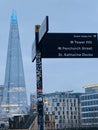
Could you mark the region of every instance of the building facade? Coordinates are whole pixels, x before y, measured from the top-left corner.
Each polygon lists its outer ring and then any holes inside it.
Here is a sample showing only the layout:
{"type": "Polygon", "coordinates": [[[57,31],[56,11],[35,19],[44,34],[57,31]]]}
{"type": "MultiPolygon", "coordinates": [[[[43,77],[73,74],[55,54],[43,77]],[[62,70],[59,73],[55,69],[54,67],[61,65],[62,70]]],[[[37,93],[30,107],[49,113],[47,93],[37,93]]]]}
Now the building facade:
{"type": "Polygon", "coordinates": [[[82,126],[91,127],[98,127],[98,84],[94,84],[92,85],[87,86],[83,87],[85,88],[85,94],[81,95],[80,99],[81,103],[81,124],[82,126]]]}
{"type": "Polygon", "coordinates": [[[36,94],[32,93],[30,95],[30,112],[37,112],[37,98],[36,94]]]}
{"type": "Polygon", "coordinates": [[[3,95],[4,85],[0,85],[0,105],[1,107],[1,103],[3,99],[3,95]]]}
{"type": "Polygon", "coordinates": [[[8,50],[7,54],[6,69],[5,73],[4,90],[3,96],[2,109],[2,114],[9,118],[10,117],[17,115],[22,115],[27,114],[27,99],[26,90],[24,74],[22,58],[20,43],[20,39],[19,35],[18,24],[17,17],[15,11],[13,11],[11,18],[10,30],[9,33],[8,50]]]}
{"type": "Polygon", "coordinates": [[[44,110],[45,114],[52,114],[54,116],[55,120],[55,127],[56,129],[71,128],[78,128],[80,125],[80,107],[79,96],[82,94],[78,93],[62,92],[58,92],[54,93],[46,94],[44,96],[44,110]]]}
{"type": "MultiPolygon", "coordinates": [[[[3,98],[3,94],[4,86],[2,85],[0,85],[0,115],[3,114],[2,113],[2,109],[1,105],[3,98]]],[[[1,120],[1,115],[0,117],[0,122],[2,119],[1,120]]]]}

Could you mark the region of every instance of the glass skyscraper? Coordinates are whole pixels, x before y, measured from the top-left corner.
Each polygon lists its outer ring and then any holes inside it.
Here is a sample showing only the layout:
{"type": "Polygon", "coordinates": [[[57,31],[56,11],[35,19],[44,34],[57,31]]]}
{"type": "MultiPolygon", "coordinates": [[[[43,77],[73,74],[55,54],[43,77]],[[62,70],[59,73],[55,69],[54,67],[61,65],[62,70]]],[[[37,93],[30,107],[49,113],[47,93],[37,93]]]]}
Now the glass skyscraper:
{"type": "Polygon", "coordinates": [[[8,48],[7,57],[6,68],[5,75],[4,88],[4,92],[2,106],[3,114],[4,114],[9,117],[12,117],[18,115],[22,115],[27,114],[27,99],[25,83],[24,73],[23,66],[21,51],[20,42],[19,34],[18,25],[17,17],[15,12],[14,10],[11,17],[11,21],[9,35],[8,48]]]}

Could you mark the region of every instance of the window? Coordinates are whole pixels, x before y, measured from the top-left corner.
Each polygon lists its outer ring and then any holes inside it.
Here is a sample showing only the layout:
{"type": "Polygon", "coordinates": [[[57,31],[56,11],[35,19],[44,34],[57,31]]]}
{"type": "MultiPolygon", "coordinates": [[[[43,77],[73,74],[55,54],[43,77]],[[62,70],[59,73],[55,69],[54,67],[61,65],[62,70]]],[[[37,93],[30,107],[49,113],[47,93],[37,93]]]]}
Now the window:
{"type": "Polygon", "coordinates": [[[46,111],[48,111],[48,108],[46,108],[46,111]]]}
{"type": "Polygon", "coordinates": [[[70,110],[72,110],[72,107],[70,107],[70,110]]]}
{"type": "Polygon", "coordinates": [[[67,111],[67,116],[69,113],[69,111],[67,111]]]}
{"type": "Polygon", "coordinates": [[[63,102],[65,102],[65,99],[63,99],[63,102]]]}
{"type": "Polygon", "coordinates": [[[55,119],[58,119],[58,116],[55,116],[55,119]]]}
{"type": "Polygon", "coordinates": [[[57,102],[57,99],[52,99],[52,102],[57,102]]]}
{"type": "Polygon", "coordinates": [[[61,102],[61,98],[59,101],[61,102]]]}
{"type": "Polygon", "coordinates": [[[61,106],[60,109],[61,110],[62,110],[61,106]]]}
{"type": "Polygon", "coordinates": [[[63,110],[63,116],[65,114],[63,110]]]}
{"type": "Polygon", "coordinates": [[[61,103],[57,103],[57,106],[61,105],[59,104],[61,103]]]}
{"type": "Polygon", "coordinates": [[[52,114],[55,115],[55,112],[53,110],[52,114]]]}
{"type": "Polygon", "coordinates": [[[58,115],[60,115],[60,111],[58,111],[58,115]]]}
{"type": "Polygon", "coordinates": [[[57,111],[57,107],[55,107],[56,112],[57,111]]]}
{"type": "Polygon", "coordinates": [[[60,116],[60,119],[62,119],[62,116],[60,116]]]}

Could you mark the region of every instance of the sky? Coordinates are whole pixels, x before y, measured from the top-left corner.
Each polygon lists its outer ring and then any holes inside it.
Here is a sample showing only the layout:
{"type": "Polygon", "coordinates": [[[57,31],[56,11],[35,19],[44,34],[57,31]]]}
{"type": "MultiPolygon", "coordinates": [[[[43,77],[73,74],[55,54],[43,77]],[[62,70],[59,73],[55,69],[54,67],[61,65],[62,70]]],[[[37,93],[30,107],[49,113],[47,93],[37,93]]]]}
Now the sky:
{"type": "MultiPolygon", "coordinates": [[[[49,33],[53,32],[76,33],[97,33],[98,31],[98,0],[40,0],[1,0],[0,3],[0,41],[1,45],[0,52],[0,84],[4,83],[7,53],[8,41],[10,25],[10,18],[12,14],[12,11],[15,10],[17,14],[19,30],[22,54],[24,69],[25,78],[27,94],[28,96],[28,102],[29,100],[30,93],[35,93],[36,91],[36,62],[35,60],[32,64],[32,44],[34,40],[35,36],[35,25],[40,24],[42,23],[45,17],[45,16],[49,16],[49,33]]],[[[44,93],[48,93],[58,91],[67,91],[74,90],[74,92],[84,92],[83,86],[98,83],[98,77],[97,79],[98,71],[98,59],[70,59],[57,59],[51,58],[53,59],[43,59],[42,61],[43,83],[43,91],[44,93]]]]}

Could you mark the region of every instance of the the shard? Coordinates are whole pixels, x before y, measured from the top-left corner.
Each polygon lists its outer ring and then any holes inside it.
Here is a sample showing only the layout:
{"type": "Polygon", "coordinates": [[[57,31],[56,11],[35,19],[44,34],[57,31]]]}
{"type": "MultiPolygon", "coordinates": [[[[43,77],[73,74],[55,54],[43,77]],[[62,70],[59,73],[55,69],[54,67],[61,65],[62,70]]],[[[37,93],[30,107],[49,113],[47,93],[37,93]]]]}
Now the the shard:
{"type": "Polygon", "coordinates": [[[18,24],[17,17],[15,11],[13,11],[11,18],[10,28],[9,35],[8,48],[7,57],[6,66],[5,75],[4,88],[4,92],[2,106],[3,113],[1,114],[5,114],[8,117],[12,117],[18,115],[22,115],[27,114],[27,99],[26,90],[24,74],[22,58],[20,43],[20,39],[19,35],[18,24]]]}

